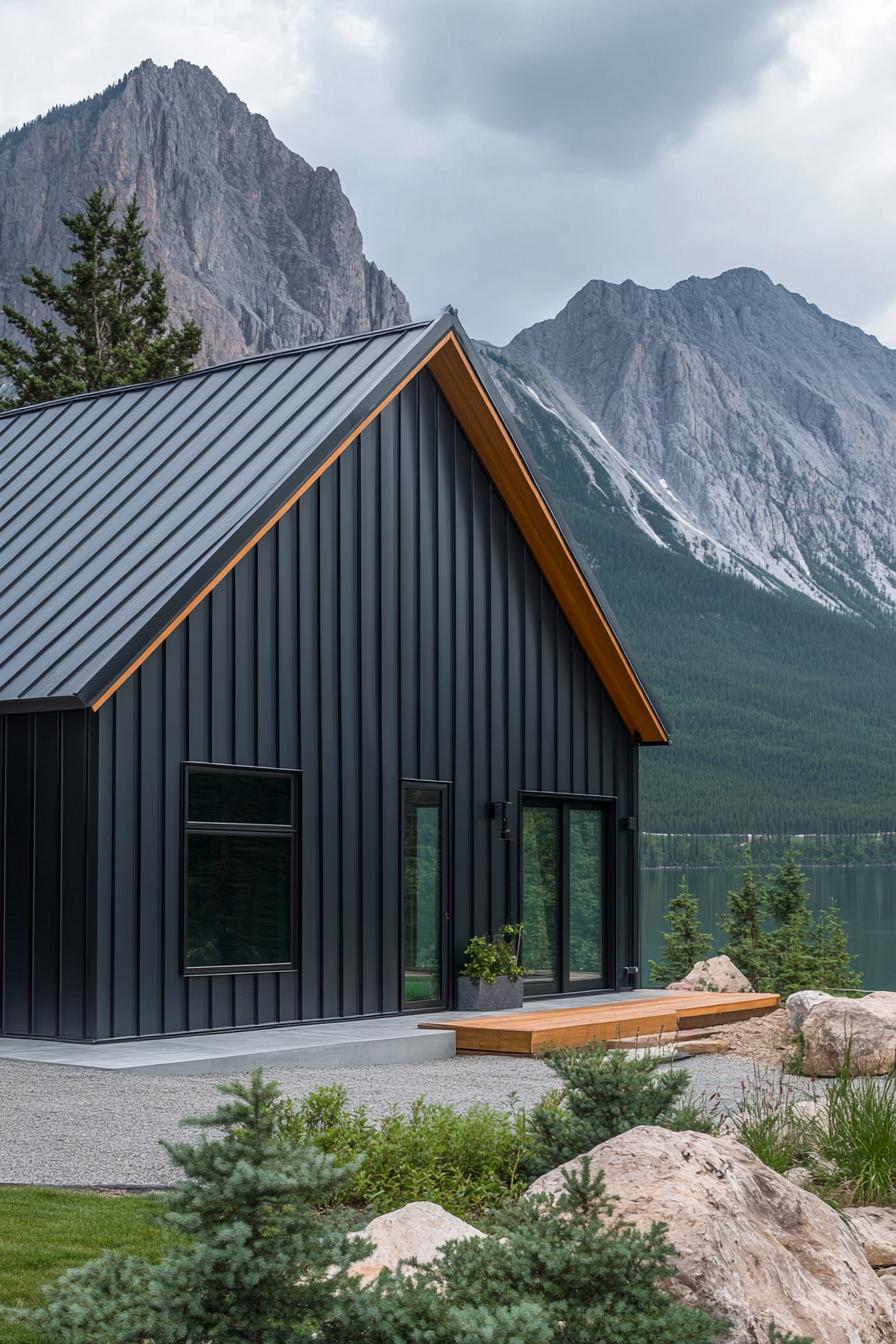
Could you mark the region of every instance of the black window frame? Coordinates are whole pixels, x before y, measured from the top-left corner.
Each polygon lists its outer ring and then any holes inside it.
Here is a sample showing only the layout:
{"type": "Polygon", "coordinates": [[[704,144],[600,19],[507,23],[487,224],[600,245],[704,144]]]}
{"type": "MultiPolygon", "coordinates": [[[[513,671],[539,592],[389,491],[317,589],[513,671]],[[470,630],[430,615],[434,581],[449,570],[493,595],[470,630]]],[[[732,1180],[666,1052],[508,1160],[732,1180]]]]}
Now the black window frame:
{"type": "Polygon", "coordinates": [[[301,792],[301,770],[295,769],[185,760],[182,764],[181,787],[182,796],[181,817],[182,824],[181,883],[181,944],[180,953],[181,973],[184,977],[286,972],[298,970],[299,888],[301,865],[300,842],[301,792]],[[290,858],[290,961],[272,963],[220,964],[200,967],[187,965],[188,887],[188,847],[190,834],[249,836],[287,836],[291,837],[290,858]],[[275,824],[191,821],[189,815],[189,780],[192,773],[226,773],[246,775],[262,775],[288,778],[291,784],[292,816],[290,824],[275,824]]]}
{"type": "MultiPolygon", "coordinates": [[[[554,982],[545,982],[551,987],[541,988],[541,982],[524,982],[524,997],[530,1000],[571,997],[580,994],[597,994],[615,991],[617,980],[616,948],[618,908],[618,872],[616,842],[619,804],[618,796],[532,790],[519,790],[517,797],[519,839],[517,858],[517,921],[523,920],[523,809],[527,806],[552,806],[557,810],[558,840],[558,907],[556,928],[557,942],[557,974],[554,982]],[[603,908],[604,916],[602,928],[603,974],[601,980],[589,980],[574,988],[568,986],[568,953],[569,911],[568,902],[569,832],[564,820],[570,809],[587,809],[602,813],[604,817],[602,857],[603,908]]],[[[525,929],[523,935],[523,961],[525,961],[525,929]]]]}
{"type": "Polygon", "coordinates": [[[452,797],[451,781],[403,777],[401,781],[399,822],[400,826],[399,852],[400,856],[399,918],[398,923],[399,949],[399,1009],[401,1013],[426,1012],[446,1008],[453,997],[450,984],[451,954],[449,940],[452,918],[450,900],[452,889],[449,872],[450,852],[449,840],[450,812],[452,797]],[[441,996],[435,999],[423,1000],[410,1000],[406,998],[405,975],[405,892],[404,886],[406,851],[405,832],[408,794],[415,790],[429,790],[439,794],[440,832],[440,937],[439,966],[441,982],[441,996]]]}

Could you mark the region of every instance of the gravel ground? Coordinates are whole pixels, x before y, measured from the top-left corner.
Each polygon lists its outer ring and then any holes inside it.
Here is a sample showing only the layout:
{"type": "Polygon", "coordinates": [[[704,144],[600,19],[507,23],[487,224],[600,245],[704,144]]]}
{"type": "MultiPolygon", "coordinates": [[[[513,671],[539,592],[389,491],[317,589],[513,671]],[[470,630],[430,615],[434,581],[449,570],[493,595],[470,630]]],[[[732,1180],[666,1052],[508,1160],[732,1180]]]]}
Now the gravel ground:
{"type": "MultiPolygon", "coordinates": [[[[95,1185],[157,1185],[170,1183],[174,1175],[158,1139],[183,1137],[178,1125],[184,1115],[207,1112],[217,1104],[216,1076],[152,1076],[0,1060],[0,1183],[95,1185]]],[[[372,1114],[380,1114],[393,1105],[406,1108],[417,1095],[463,1107],[479,1100],[506,1106],[514,1093],[523,1106],[531,1106],[555,1081],[547,1065],[532,1059],[469,1056],[447,1061],[336,1070],[285,1068],[274,1071],[287,1095],[299,1097],[324,1083],[344,1083],[353,1104],[365,1104],[372,1114]]],[[[685,1062],[695,1092],[721,1112],[737,1105],[744,1085],[752,1085],[757,1069],[748,1059],[722,1055],[695,1057],[685,1062]]],[[[803,1080],[794,1080],[795,1089],[804,1090],[803,1080]]]]}

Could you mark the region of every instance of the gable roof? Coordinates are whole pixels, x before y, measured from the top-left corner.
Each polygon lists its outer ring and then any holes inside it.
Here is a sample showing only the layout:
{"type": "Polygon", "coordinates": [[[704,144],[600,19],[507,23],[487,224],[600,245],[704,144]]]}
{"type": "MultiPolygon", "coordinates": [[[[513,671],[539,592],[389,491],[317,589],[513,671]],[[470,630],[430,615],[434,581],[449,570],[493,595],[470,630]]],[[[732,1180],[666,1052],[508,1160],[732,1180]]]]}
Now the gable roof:
{"type": "Polygon", "coordinates": [[[0,415],[0,707],[91,705],[97,709],[420,370],[428,367],[502,494],[629,729],[644,742],[666,742],[665,728],[627,653],[589,569],[549,504],[513,419],[483,370],[453,311],[433,321],[252,358],[158,382],[77,396],[0,415]]]}

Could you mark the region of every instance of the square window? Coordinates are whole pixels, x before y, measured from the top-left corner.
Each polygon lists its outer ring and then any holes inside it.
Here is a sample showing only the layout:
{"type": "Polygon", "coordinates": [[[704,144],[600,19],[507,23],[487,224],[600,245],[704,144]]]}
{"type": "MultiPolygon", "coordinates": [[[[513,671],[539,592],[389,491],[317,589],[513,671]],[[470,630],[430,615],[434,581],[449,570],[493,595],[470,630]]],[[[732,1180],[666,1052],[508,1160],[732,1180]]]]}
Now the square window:
{"type": "Polygon", "coordinates": [[[186,765],[185,790],[184,971],[190,974],[291,967],[296,963],[294,947],[297,837],[296,818],[296,774],[275,771],[186,765]]]}

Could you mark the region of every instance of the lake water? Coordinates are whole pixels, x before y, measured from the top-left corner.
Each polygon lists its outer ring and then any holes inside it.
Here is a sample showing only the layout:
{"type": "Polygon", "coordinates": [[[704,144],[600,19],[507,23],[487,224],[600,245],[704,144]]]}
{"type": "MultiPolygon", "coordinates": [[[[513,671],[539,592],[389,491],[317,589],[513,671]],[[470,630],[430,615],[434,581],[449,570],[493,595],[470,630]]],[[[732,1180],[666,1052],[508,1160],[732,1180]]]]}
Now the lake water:
{"type": "MultiPolygon", "coordinates": [[[[822,867],[806,869],[813,907],[817,912],[836,900],[848,930],[850,951],[857,957],[857,968],[862,972],[866,989],[896,990],[896,866],[858,867],[843,868],[822,867]]],[[[663,918],[669,901],[674,894],[682,876],[682,869],[642,870],[641,879],[642,985],[649,985],[648,959],[659,960],[662,952],[662,933],[667,926],[663,918]]],[[[740,886],[739,870],[717,869],[687,869],[688,884],[698,900],[704,928],[723,941],[718,922],[724,912],[727,890],[740,886]]]]}

